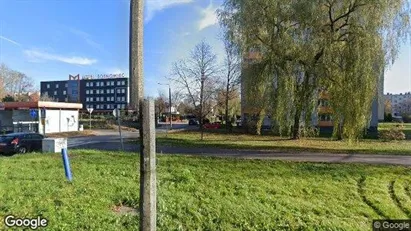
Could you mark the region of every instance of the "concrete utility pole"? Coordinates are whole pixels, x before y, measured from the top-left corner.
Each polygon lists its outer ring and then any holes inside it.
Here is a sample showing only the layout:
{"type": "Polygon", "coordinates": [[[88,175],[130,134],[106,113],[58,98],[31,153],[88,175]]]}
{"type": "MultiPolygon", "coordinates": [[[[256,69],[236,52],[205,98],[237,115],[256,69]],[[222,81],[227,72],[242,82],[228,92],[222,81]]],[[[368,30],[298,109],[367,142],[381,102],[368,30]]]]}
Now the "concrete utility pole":
{"type": "Polygon", "coordinates": [[[129,62],[130,100],[130,106],[132,110],[136,111],[139,118],[140,126],[139,130],[140,136],[140,218],[140,231],[156,231],[156,163],[155,130],[155,113],[153,100],[143,100],[144,95],[143,90],[143,85],[144,81],[143,74],[143,6],[144,8],[143,0],[130,0],[130,58],[129,62]]]}
{"type": "Polygon", "coordinates": [[[142,106],[141,104],[141,110],[143,115],[142,120],[142,127],[144,131],[142,139],[140,162],[140,230],[145,231],[156,231],[156,148],[155,141],[156,143],[155,134],[155,104],[153,99],[149,99],[144,101],[142,106]]]}
{"type": "Polygon", "coordinates": [[[139,105],[144,96],[143,91],[143,51],[143,16],[144,0],[130,0],[130,17],[129,58],[129,74],[130,96],[130,108],[138,113],[136,114],[139,115],[139,105]]]}

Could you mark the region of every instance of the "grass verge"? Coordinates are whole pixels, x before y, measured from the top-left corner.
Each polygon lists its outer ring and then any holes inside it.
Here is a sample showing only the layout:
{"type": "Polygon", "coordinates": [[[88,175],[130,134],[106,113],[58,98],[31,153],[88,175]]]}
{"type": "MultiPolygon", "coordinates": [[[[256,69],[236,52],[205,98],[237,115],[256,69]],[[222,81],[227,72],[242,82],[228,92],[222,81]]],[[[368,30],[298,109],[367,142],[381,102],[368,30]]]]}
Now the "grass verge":
{"type": "Polygon", "coordinates": [[[411,141],[399,141],[385,142],[377,140],[364,140],[360,142],[351,144],[345,141],[336,141],[325,138],[304,138],[300,140],[293,140],[272,136],[258,136],[243,134],[230,134],[206,132],[204,136],[204,140],[200,140],[200,133],[195,131],[166,134],[158,134],[157,139],[158,145],[165,145],[196,148],[194,147],[209,148],[238,149],[263,150],[269,150],[287,152],[305,152],[328,153],[351,153],[374,154],[409,155],[411,155],[411,141]]]}
{"type": "MultiPolygon", "coordinates": [[[[400,219],[410,218],[411,200],[409,196],[410,168],[387,166],[374,166],[358,164],[317,164],[268,161],[158,155],[158,230],[368,230],[373,219],[383,218],[400,219]]],[[[20,217],[32,217],[41,216],[49,219],[48,230],[138,230],[138,215],[118,213],[117,209],[123,205],[138,208],[139,194],[138,155],[126,153],[77,150],[69,153],[74,179],[73,183],[67,183],[64,178],[61,156],[57,154],[33,154],[0,159],[0,218],[10,214],[20,217]]]]}

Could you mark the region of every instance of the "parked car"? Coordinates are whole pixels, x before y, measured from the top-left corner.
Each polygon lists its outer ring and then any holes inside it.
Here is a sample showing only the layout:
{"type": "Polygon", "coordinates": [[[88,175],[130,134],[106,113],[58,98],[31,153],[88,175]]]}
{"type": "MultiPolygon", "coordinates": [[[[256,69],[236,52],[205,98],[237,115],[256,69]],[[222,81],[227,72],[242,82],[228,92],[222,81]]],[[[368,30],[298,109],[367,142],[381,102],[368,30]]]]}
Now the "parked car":
{"type": "Polygon", "coordinates": [[[199,121],[196,119],[190,119],[189,121],[189,125],[199,125],[199,121]]]}
{"type": "Polygon", "coordinates": [[[0,154],[11,155],[18,153],[22,154],[33,151],[42,151],[42,141],[44,138],[44,136],[40,134],[31,132],[23,132],[19,133],[12,133],[0,136],[0,154]]]}

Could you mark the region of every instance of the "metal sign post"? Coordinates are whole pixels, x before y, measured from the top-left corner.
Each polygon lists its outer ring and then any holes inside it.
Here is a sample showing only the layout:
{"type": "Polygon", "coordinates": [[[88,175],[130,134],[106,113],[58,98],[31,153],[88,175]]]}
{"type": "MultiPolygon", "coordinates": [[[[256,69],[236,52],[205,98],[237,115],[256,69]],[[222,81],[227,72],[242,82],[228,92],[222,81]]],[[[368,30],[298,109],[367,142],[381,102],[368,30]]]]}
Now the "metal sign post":
{"type": "Polygon", "coordinates": [[[87,108],[87,109],[89,113],[89,128],[91,131],[91,115],[94,109],[92,108],[87,108]]]}
{"type": "Polygon", "coordinates": [[[117,108],[113,110],[113,115],[117,118],[119,130],[120,139],[121,143],[121,150],[124,151],[124,147],[122,135],[121,126],[121,118],[120,120],[121,115],[120,114],[120,110],[117,108]]]}
{"type": "Polygon", "coordinates": [[[34,127],[36,116],[37,118],[37,111],[34,109],[30,109],[30,115],[32,118],[32,124],[31,129],[32,131],[36,130],[34,129],[35,125],[34,127]]]}
{"type": "Polygon", "coordinates": [[[41,110],[41,120],[43,127],[43,133],[44,137],[46,133],[46,125],[45,121],[46,117],[46,110],[44,106],[41,110]]]}

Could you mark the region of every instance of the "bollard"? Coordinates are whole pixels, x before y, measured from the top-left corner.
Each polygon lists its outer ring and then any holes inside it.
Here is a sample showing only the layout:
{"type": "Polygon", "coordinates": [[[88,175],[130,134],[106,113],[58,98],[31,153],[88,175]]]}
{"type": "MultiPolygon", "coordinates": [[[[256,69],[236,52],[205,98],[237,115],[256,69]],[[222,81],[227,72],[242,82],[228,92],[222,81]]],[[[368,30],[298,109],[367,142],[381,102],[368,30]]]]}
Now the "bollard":
{"type": "Polygon", "coordinates": [[[72,181],[72,177],[71,172],[69,160],[67,152],[67,148],[63,148],[62,150],[62,154],[63,162],[65,173],[66,178],[71,182],[72,181]]]}

